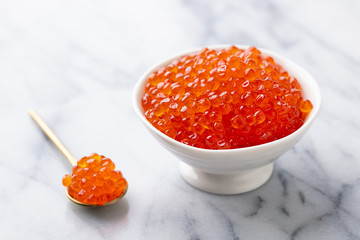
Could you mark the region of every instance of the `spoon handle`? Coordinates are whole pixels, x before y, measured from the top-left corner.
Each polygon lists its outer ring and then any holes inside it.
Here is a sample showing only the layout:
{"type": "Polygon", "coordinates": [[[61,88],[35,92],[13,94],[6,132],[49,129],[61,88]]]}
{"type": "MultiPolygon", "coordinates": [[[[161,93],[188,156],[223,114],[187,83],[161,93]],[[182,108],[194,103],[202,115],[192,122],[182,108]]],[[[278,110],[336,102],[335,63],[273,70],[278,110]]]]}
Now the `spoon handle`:
{"type": "Polygon", "coordinates": [[[45,122],[34,110],[30,110],[29,113],[30,115],[33,119],[39,126],[48,137],[54,144],[62,153],[65,156],[72,166],[76,166],[77,164],[77,160],[69,151],[55,134],[45,122]]]}

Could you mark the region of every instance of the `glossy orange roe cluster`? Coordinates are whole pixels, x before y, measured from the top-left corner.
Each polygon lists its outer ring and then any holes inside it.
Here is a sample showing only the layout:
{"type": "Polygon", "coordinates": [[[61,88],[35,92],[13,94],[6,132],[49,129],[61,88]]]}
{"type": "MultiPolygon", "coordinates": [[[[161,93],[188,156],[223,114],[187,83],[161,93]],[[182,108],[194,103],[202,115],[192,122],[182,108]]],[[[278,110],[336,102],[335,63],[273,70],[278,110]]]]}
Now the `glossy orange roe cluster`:
{"type": "Polygon", "coordinates": [[[66,174],[62,181],[63,185],[68,188],[68,192],[71,197],[83,203],[95,205],[102,205],[118,197],[123,194],[127,187],[127,182],[120,171],[115,171],[115,164],[110,159],[95,153],[89,156],[81,158],[73,169],[71,176],[66,174]]]}
{"type": "Polygon", "coordinates": [[[245,50],[233,46],[227,49],[217,50],[204,49],[199,53],[183,56],[167,65],[158,69],[149,76],[145,86],[145,90],[142,100],[142,104],[146,118],[156,128],[170,137],[185,144],[200,148],[213,149],[224,149],[248,147],[265,143],[282,138],[292,133],[302,126],[306,117],[311,111],[313,106],[310,101],[303,98],[301,87],[297,79],[291,76],[271,57],[262,55],[258,49],[251,47],[245,50]]]}

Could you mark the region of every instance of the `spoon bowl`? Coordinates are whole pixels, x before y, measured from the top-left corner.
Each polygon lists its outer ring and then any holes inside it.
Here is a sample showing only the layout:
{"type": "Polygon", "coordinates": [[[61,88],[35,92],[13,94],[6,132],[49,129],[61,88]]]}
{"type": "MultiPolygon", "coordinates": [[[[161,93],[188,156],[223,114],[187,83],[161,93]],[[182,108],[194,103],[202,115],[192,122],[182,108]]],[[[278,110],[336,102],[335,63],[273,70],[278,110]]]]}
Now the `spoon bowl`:
{"type": "Polygon", "coordinates": [[[108,202],[103,205],[89,204],[84,203],[80,202],[77,200],[73,198],[69,195],[68,190],[66,190],[66,195],[70,201],[71,201],[76,204],[86,207],[91,207],[91,208],[107,206],[111,205],[117,202],[123,198],[127,191],[128,187],[126,187],[123,193],[118,197],[108,202]]]}

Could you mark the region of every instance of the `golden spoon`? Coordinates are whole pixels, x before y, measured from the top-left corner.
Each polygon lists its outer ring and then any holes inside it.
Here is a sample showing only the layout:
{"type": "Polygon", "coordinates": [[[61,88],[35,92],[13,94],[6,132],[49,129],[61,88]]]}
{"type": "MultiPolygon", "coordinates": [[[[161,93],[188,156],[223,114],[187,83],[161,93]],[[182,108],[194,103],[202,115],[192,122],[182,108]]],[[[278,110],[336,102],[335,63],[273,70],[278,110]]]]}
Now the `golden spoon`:
{"type": "MultiPolygon", "coordinates": [[[[45,122],[34,110],[30,110],[29,113],[30,115],[33,119],[48,137],[54,144],[62,153],[74,168],[77,164],[77,160],[69,151],[55,134],[45,122]]],[[[91,207],[99,207],[99,205],[86,204],[78,201],[70,196],[67,190],[66,189],[66,194],[69,199],[73,202],[82,206],[91,207]]],[[[101,206],[107,206],[113,204],[117,202],[126,194],[128,186],[120,196],[113,200],[108,202],[101,206]]]]}

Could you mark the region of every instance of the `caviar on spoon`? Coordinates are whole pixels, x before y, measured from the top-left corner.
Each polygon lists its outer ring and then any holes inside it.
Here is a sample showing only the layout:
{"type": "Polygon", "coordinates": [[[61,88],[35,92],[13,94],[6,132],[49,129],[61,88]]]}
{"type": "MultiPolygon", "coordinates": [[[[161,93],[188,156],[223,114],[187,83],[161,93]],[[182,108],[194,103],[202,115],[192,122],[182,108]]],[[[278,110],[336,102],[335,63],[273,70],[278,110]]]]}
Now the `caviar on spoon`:
{"type": "Polygon", "coordinates": [[[117,202],[124,196],[127,191],[128,185],[126,179],[122,176],[121,172],[115,170],[115,165],[110,159],[96,153],[82,158],[78,162],[76,159],[69,151],[55,134],[39,115],[35,111],[31,110],[28,112],[33,119],[54,144],[64,155],[73,167],[72,174],[70,175],[65,175],[62,181],[63,185],[67,187],[66,194],[71,201],[82,206],[94,207],[110,205],[117,202]]]}

